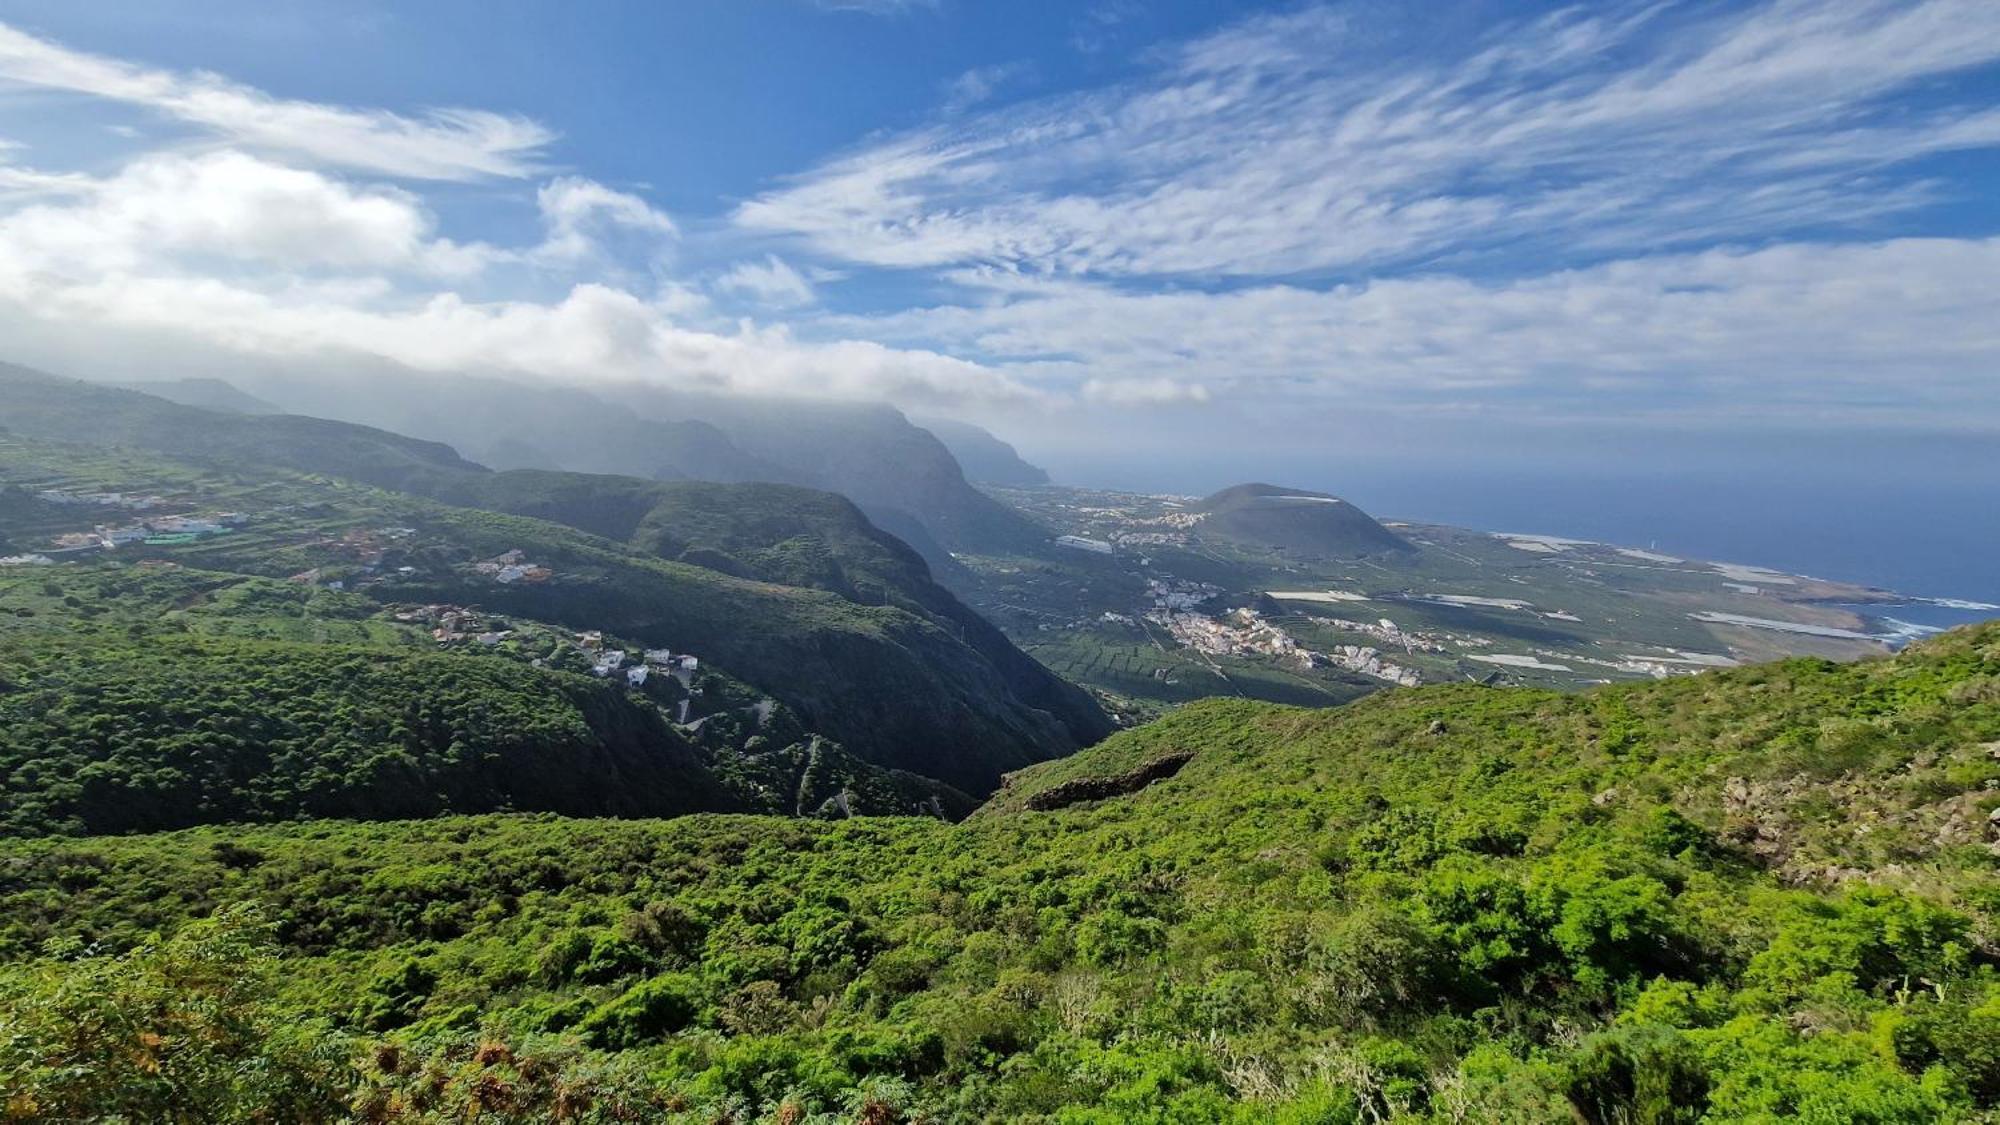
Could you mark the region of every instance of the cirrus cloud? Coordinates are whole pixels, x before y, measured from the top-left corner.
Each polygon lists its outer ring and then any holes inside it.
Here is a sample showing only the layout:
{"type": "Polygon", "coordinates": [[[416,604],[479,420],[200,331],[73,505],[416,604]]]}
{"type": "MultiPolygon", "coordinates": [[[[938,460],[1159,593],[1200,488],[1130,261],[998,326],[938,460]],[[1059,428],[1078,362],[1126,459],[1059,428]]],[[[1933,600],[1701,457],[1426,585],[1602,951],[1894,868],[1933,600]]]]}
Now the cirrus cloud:
{"type": "Polygon", "coordinates": [[[871,143],[740,205],[733,218],[744,229],[786,236],[831,259],[894,269],[996,265],[1054,276],[1251,278],[1352,274],[1409,267],[1441,254],[1508,260],[1522,251],[1607,255],[1837,225],[1853,227],[1933,202],[1937,185],[1882,179],[1886,167],[1936,153],[2000,144],[1990,107],[1895,101],[1889,95],[2000,60],[2000,8],[1980,0],[1779,0],[1742,10],[1605,4],[1494,28],[1442,56],[1411,54],[1381,18],[1361,30],[1348,10],[1318,7],[1246,20],[1167,53],[1151,76],[1122,85],[1012,106],[871,143]]]}
{"type": "Polygon", "coordinates": [[[208,72],[173,72],[74,50],[0,23],[0,81],[126,103],[214,132],[235,145],[336,166],[413,179],[450,180],[529,176],[538,170],[541,152],[555,137],[549,129],[525,117],[468,109],[430,109],[417,116],[276,97],[208,72]]]}

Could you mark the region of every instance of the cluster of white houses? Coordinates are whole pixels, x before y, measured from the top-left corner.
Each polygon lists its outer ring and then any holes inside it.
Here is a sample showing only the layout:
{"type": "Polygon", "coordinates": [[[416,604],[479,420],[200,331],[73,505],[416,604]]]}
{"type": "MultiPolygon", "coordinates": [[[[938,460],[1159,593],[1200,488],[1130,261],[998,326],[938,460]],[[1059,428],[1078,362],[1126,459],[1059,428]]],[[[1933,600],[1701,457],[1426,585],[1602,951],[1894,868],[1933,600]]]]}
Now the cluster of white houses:
{"type": "Polygon", "coordinates": [[[592,660],[592,673],[602,678],[623,673],[631,687],[643,686],[652,675],[657,673],[671,676],[691,693],[695,692],[693,677],[699,666],[698,657],[664,648],[646,649],[641,657],[635,658],[627,650],[606,648],[601,631],[588,631],[578,635],[577,644],[592,660]]]}
{"type": "Polygon", "coordinates": [[[1147,584],[1148,595],[1156,611],[1173,612],[1192,610],[1202,603],[1225,592],[1221,587],[1210,583],[1200,583],[1179,579],[1148,579],[1147,584]]]}
{"type": "Polygon", "coordinates": [[[1057,537],[1054,542],[1059,547],[1106,555],[1114,553],[1114,547],[1110,542],[1071,534],[1066,534],[1057,537]]]}
{"type": "Polygon", "coordinates": [[[495,645],[512,635],[512,631],[503,627],[505,623],[472,609],[450,605],[432,604],[394,613],[396,621],[412,624],[430,624],[432,638],[443,646],[469,640],[486,645],[495,645]]]}
{"type": "Polygon", "coordinates": [[[518,583],[537,584],[550,580],[555,574],[551,569],[528,561],[524,552],[518,549],[512,549],[498,556],[475,564],[474,570],[500,584],[507,585],[518,583]]]}
{"type": "Polygon", "coordinates": [[[119,526],[100,525],[88,532],[70,532],[58,536],[51,542],[50,551],[65,552],[103,549],[110,550],[137,543],[170,544],[184,542],[236,528],[248,522],[249,517],[240,513],[228,512],[200,516],[174,515],[150,517],[119,526]]]}
{"type": "Polygon", "coordinates": [[[1153,582],[1154,607],[1146,619],[1164,627],[1179,644],[1213,655],[1264,655],[1296,664],[1301,670],[1330,666],[1409,687],[1424,682],[1419,671],[1390,662],[1376,648],[1343,644],[1324,652],[1306,648],[1287,632],[1251,608],[1239,608],[1224,617],[1213,617],[1193,610],[1200,587],[1185,592],[1163,583],[1153,582]]]}
{"type": "MultiPolygon", "coordinates": [[[[637,656],[628,650],[607,647],[603,633],[595,629],[577,634],[567,642],[590,661],[590,673],[602,679],[621,675],[631,687],[643,687],[654,674],[672,677],[690,694],[701,694],[692,681],[700,666],[698,657],[664,648],[647,649],[637,656]]],[[[441,646],[468,642],[491,648],[516,635],[516,631],[506,619],[464,606],[431,604],[398,611],[394,616],[399,623],[432,625],[431,635],[441,646]]],[[[543,663],[538,657],[534,662],[538,667],[543,663]]]]}

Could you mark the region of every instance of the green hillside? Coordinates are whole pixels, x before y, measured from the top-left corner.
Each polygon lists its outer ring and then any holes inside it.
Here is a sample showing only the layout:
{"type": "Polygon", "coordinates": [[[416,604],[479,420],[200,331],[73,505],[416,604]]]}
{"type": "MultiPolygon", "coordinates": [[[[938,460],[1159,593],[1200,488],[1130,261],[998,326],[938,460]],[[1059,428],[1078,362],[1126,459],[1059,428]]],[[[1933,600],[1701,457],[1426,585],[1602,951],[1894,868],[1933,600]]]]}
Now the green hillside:
{"type": "Polygon", "coordinates": [[[664,675],[636,687],[589,677],[591,661],[562,627],[484,612],[481,627],[506,632],[489,645],[466,636],[441,646],[406,613],[353,592],[148,561],[0,569],[0,823],[17,834],[126,832],[225,821],[265,821],[327,816],[373,819],[511,809],[641,817],[728,809],[818,816],[926,810],[960,816],[974,802],[939,781],[870,764],[813,731],[791,710],[711,665],[688,688],[664,675]]]}
{"type": "Polygon", "coordinates": [[[1049,533],[1026,516],[972,488],[946,444],[887,405],[682,394],[655,387],[625,386],[604,393],[646,417],[702,420],[720,428],[745,453],[792,470],[794,479],[852,498],[879,526],[912,542],[937,566],[948,562],[947,551],[997,551],[1022,549],[1047,542],[1049,533]]]}
{"type": "Polygon", "coordinates": [[[1202,500],[1193,510],[1206,515],[1198,528],[1202,536],[1272,547],[1311,556],[1346,557],[1413,550],[1412,546],[1351,504],[1326,494],[1263,484],[1244,484],[1225,489],[1202,500]]]}
{"type": "Polygon", "coordinates": [[[1803,660],[1572,695],[1459,686],[1390,691],[1331,712],[1212,700],[1016,778],[992,805],[964,824],[897,818],[818,823],[741,816],[614,822],[514,816],[367,825],[316,824],[0,844],[0,1001],[14,1017],[0,1054],[14,1117],[57,1120],[80,1105],[145,1118],[161,1104],[222,1106],[234,1115],[419,1120],[956,1121],[1913,1122],[1990,1120],[2000,1097],[2000,991],[1992,936],[2000,900],[1988,815],[2000,802],[2000,626],[1989,625],[1856,665],[1803,660]]]}
{"type": "Polygon", "coordinates": [[[0,700],[0,833],[131,832],[212,823],[322,817],[383,819],[465,811],[524,809],[603,815],[667,815],[736,805],[659,712],[594,679],[501,661],[423,652],[387,652],[359,646],[150,637],[138,642],[12,649],[0,658],[0,670],[12,687],[0,700]]]}
{"type": "Polygon", "coordinates": [[[886,405],[812,402],[689,393],[660,387],[606,383],[571,386],[413,372],[388,365],[333,374],[275,370],[249,388],[297,413],[356,422],[444,442],[495,468],[563,469],[665,480],[783,482],[827,490],[852,498],[880,526],[912,543],[940,572],[950,565],[950,551],[1014,548],[1047,541],[1047,531],[971,487],[948,445],[886,405]]]}
{"type": "MultiPolygon", "coordinates": [[[[303,417],[216,415],[143,395],[9,368],[0,371],[0,414],[23,435],[154,453],[167,464],[131,465],[132,479],[83,479],[74,455],[43,445],[8,478],[40,486],[72,477],[92,487],[133,487],[161,479],[181,489],[180,500],[285,513],[258,523],[265,531],[204,541],[160,557],[189,565],[277,578],[322,569],[325,580],[364,580],[375,601],[470,604],[576,630],[611,630],[636,642],[696,653],[762,690],[860,758],[977,793],[992,789],[1002,772],[1071,751],[1107,734],[1111,725],[1089,696],[1036,663],[931,579],[922,561],[835,496],[777,485],[751,488],[539,471],[491,472],[440,446],[358,426],[303,417]],[[317,535],[367,533],[386,525],[410,527],[418,539],[395,547],[394,568],[366,575],[317,535]],[[472,563],[512,551],[560,571],[556,581],[505,586],[466,571],[472,563]],[[308,474],[258,489],[280,469],[308,474]],[[342,481],[366,482],[394,492],[344,488],[342,481]]],[[[90,527],[78,513],[36,504],[23,492],[21,517],[0,519],[10,543],[25,533],[90,527]]]]}
{"type": "Polygon", "coordinates": [[[458,456],[450,447],[373,429],[295,415],[249,415],[201,410],[135,391],[87,384],[0,362],[0,427],[27,438],[156,451],[206,465],[236,467],[267,465],[330,474],[385,487],[425,487],[430,480],[486,471],[458,456]]]}

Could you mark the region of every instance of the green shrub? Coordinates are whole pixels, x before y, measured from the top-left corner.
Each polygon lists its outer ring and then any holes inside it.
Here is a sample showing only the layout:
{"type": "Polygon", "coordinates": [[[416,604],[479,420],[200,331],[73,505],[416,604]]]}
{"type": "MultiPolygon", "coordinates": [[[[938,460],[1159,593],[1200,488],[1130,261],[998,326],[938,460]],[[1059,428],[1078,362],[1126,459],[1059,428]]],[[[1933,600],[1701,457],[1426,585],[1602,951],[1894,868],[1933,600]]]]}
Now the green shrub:
{"type": "Polygon", "coordinates": [[[1592,1036],[1577,1049],[1567,1066],[1566,1094],[1578,1117],[1592,1125],[1690,1125],[1703,1119],[1708,1110],[1710,1080],[1698,1049],[1672,1029],[1643,1025],[1630,1025],[1592,1036]]]}
{"type": "Polygon", "coordinates": [[[697,983],[683,974],[664,974],[640,982],[617,997],[597,1007],[578,1024],[578,1030],[592,1045],[609,1050],[621,1050],[636,1047],[682,1031],[693,1023],[702,1007],[697,983]]]}

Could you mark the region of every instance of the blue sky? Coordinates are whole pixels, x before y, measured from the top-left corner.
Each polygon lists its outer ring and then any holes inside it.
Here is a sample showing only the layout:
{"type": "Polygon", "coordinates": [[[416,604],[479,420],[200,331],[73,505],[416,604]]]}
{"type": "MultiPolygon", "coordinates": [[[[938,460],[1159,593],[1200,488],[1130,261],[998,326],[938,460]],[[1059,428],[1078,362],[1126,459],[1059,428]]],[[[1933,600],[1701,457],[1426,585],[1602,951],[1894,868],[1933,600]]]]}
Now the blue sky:
{"type": "Polygon", "coordinates": [[[1147,457],[1195,444],[1598,450],[1640,430],[1708,450],[1735,433],[1930,434],[1980,444],[2000,425],[2000,6],[1985,0],[1596,4],[1013,3],[769,0],[629,4],[0,2],[0,326],[19,358],[77,372],[127,375],[377,355],[417,368],[570,380],[645,379],[744,392],[872,398],[984,420],[1037,451],[1113,445],[1147,457]]]}

